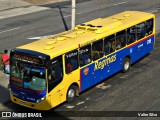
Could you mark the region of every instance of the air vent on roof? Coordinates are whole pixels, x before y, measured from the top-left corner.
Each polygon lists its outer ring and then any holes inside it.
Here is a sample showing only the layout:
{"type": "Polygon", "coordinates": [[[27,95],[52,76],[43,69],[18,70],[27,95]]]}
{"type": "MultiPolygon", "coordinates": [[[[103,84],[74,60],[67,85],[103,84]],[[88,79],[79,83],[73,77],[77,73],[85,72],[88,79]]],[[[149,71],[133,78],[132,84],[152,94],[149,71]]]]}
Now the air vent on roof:
{"type": "Polygon", "coordinates": [[[63,37],[68,38],[72,38],[73,39],[77,37],[77,35],[75,34],[65,34],[67,35],[62,35],[63,37]]]}
{"type": "Polygon", "coordinates": [[[74,29],[85,30],[86,30],[86,29],[85,25],[84,27],[82,26],[78,26],[74,29]]]}
{"type": "Polygon", "coordinates": [[[97,30],[97,28],[89,28],[86,30],[93,31],[97,30]]]}
{"type": "Polygon", "coordinates": [[[124,15],[124,17],[130,17],[131,15],[132,14],[128,14],[124,15]]]}
{"type": "Polygon", "coordinates": [[[82,25],[77,25],[75,28],[75,30],[82,30],[80,31],[84,30],[85,32],[85,30],[92,31],[98,30],[96,29],[103,27],[101,26],[97,26],[90,24],[80,24],[82,25]]]}
{"type": "Polygon", "coordinates": [[[103,26],[98,26],[96,27],[101,28],[103,26]]]}
{"type": "Polygon", "coordinates": [[[130,14],[126,14],[126,15],[119,17],[114,17],[111,19],[123,20],[124,20],[131,16],[130,14]]]}
{"type": "Polygon", "coordinates": [[[87,26],[92,27],[97,27],[91,24],[87,24],[87,26]]]}
{"type": "Polygon", "coordinates": [[[52,41],[48,41],[47,44],[48,45],[54,44],[58,42],[54,40],[50,40],[52,41]]]}
{"type": "Polygon", "coordinates": [[[54,48],[54,46],[52,45],[46,45],[44,49],[45,50],[50,50],[54,48]]]}
{"type": "Polygon", "coordinates": [[[82,30],[81,30],[77,31],[76,30],[76,34],[81,34],[86,32],[82,30]]]}
{"type": "Polygon", "coordinates": [[[59,37],[55,40],[60,41],[62,41],[66,39],[65,37],[59,37]]]}
{"type": "Polygon", "coordinates": [[[116,21],[118,22],[114,22],[111,24],[98,28],[95,32],[98,34],[102,33],[112,28],[117,27],[123,24],[122,23],[121,21],[116,21]]]}

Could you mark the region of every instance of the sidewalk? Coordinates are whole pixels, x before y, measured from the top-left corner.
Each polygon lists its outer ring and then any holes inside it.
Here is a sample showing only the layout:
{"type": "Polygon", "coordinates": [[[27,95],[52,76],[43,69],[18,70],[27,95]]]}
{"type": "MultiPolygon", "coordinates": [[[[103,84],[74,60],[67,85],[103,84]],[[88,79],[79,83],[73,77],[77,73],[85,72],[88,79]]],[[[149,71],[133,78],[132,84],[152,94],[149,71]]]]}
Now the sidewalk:
{"type": "Polygon", "coordinates": [[[0,11],[2,11],[16,8],[23,7],[28,7],[32,5],[32,4],[25,2],[21,0],[0,0],[0,11]]]}
{"type": "Polygon", "coordinates": [[[26,14],[40,11],[49,9],[50,8],[38,6],[33,6],[32,4],[19,0],[0,0],[0,19],[2,19],[16,16],[26,14]]]}
{"type": "MultiPolygon", "coordinates": [[[[2,19],[16,16],[21,15],[22,15],[26,14],[40,11],[45,10],[52,9],[48,7],[36,6],[30,3],[20,0],[0,0],[0,19],[2,19]]],[[[56,0],[52,1],[52,3],[67,1],[70,1],[68,0],[56,0]]]]}
{"type": "Polygon", "coordinates": [[[8,89],[9,79],[7,79],[5,75],[1,70],[0,72],[0,104],[3,104],[9,101],[9,90],[8,89]]]}
{"type": "Polygon", "coordinates": [[[66,1],[70,1],[68,0],[0,0],[0,12],[3,11],[11,9],[22,8],[22,7],[25,8],[36,5],[41,5],[45,4],[54,3],[66,1]],[[24,2],[26,1],[31,1],[29,2],[24,2]]]}

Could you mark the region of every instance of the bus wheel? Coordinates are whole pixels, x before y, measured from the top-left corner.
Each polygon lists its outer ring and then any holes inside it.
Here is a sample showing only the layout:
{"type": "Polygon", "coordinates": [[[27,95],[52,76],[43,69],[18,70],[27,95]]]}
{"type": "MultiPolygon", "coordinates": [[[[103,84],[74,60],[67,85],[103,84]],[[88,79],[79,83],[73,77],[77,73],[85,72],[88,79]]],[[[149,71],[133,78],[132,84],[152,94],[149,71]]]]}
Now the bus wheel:
{"type": "Polygon", "coordinates": [[[126,57],[124,60],[122,68],[122,72],[125,73],[129,71],[130,65],[130,58],[126,57]]]}
{"type": "Polygon", "coordinates": [[[72,85],[71,85],[68,90],[67,95],[67,101],[68,103],[73,102],[76,96],[76,86],[72,85]]]}

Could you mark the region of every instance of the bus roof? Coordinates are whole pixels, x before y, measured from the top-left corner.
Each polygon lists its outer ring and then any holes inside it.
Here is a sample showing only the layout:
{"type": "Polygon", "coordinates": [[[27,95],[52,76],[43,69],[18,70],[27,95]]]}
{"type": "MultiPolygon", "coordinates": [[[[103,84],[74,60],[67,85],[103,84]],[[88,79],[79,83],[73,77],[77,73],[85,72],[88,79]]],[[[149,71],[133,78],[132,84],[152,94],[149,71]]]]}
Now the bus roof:
{"type": "Polygon", "coordinates": [[[121,13],[105,18],[99,18],[76,26],[74,30],[71,30],[63,32],[59,34],[54,35],[47,38],[46,38],[18,47],[17,48],[21,49],[25,49],[34,51],[49,55],[51,59],[59,55],[61,55],[67,52],[80,47],[89,43],[93,41],[95,41],[109,35],[121,30],[139,23],[146,20],[154,17],[154,15],[150,13],[135,11],[126,11],[121,13]]]}

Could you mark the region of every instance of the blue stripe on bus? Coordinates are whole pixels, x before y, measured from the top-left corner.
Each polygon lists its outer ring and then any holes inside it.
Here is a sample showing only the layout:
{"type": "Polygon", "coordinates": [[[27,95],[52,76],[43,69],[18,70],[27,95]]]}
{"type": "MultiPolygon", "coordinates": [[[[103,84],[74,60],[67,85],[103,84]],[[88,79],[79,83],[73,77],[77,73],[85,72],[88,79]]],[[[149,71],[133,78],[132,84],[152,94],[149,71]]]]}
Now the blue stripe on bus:
{"type": "Polygon", "coordinates": [[[122,65],[125,58],[125,57],[129,55],[131,58],[131,64],[135,63],[138,60],[149,53],[152,49],[153,51],[154,43],[154,35],[150,35],[150,36],[141,40],[140,40],[133,45],[130,45],[125,48],[110,55],[99,60],[98,61],[97,63],[93,62],[95,63],[89,65],[85,67],[80,70],[80,85],[81,92],[96,84],[121,70],[122,70],[122,65]],[[116,57],[116,60],[112,59],[111,58],[113,58],[116,57]],[[111,61],[109,62],[108,62],[110,58],[111,61]],[[94,70],[95,69],[97,70],[94,70]]]}

